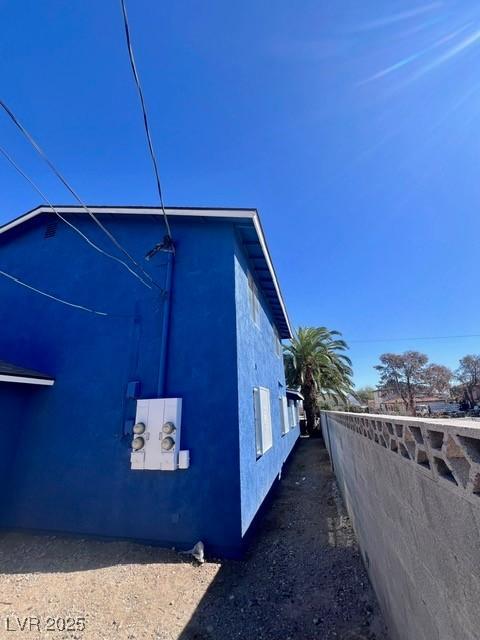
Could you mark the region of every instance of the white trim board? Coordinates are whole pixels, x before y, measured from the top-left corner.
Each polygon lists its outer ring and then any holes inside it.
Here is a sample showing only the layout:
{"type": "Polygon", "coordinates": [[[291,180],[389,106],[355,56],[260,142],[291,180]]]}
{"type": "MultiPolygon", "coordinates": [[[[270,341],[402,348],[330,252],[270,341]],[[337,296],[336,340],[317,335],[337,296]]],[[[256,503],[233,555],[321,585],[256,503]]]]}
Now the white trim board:
{"type": "MultiPolygon", "coordinates": [[[[256,217],[257,213],[255,209],[208,209],[170,208],[166,207],[165,211],[168,216],[227,218],[237,218],[252,219],[256,217]]],[[[147,207],[89,206],[88,209],[94,214],[137,215],[154,215],[163,216],[163,210],[158,207],[147,207]]],[[[0,234],[1,234],[43,213],[53,213],[52,208],[46,205],[42,205],[23,215],[0,227],[0,234]]],[[[54,206],[60,215],[74,213],[88,215],[84,208],[80,206],[54,206]]]]}
{"type": "Polygon", "coordinates": [[[27,384],[37,385],[50,386],[54,385],[55,380],[44,378],[40,378],[26,377],[10,375],[0,374],[0,382],[9,382],[27,384]]]}

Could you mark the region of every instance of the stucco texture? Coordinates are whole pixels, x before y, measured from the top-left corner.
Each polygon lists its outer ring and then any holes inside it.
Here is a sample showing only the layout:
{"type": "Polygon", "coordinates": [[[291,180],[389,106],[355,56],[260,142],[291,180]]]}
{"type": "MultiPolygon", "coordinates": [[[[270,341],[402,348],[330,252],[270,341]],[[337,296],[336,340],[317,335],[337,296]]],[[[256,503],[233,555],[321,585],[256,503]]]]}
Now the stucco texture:
{"type": "MultiPolygon", "coordinates": [[[[25,398],[24,420],[1,509],[4,526],[73,532],[151,540],[163,544],[188,545],[201,539],[226,553],[240,542],[234,274],[233,263],[233,227],[228,223],[184,220],[172,224],[177,246],[167,369],[167,396],[183,398],[182,447],[191,451],[191,469],[170,473],[130,471],[131,422],[136,404],[125,397],[129,381],[140,381],[140,397],[156,397],[163,307],[162,292],[147,289],[118,264],[96,253],[61,222],[54,237],[44,239],[47,216],[41,216],[0,237],[2,268],[35,286],[69,300],[112,314],[105,318],[66,307],[2,279],[0,289],[3,309],[0,352],[5,360],[51,373],[56,379],[55,385],[34,394],[28,387],[21,390],[25,398]]],[[[105,214],[102,220],[162,286],[165,278],[165,256],[159,252],[149,264],[144,261],[145,253],[163,237],[164,228],[148,216],[114,218],[105,214]]],[[[108,243],[84,216],[71,216],[79,227],[106,249],[108,243]]],[[[14,402],[13,388],[10,401],[5,391],[2,412],[14,402]]]]}
{"type": "MultiPolygon", "coordinates": [[[[460,451],[452,455],[451,441],[468,432],[463,428],[445,425],[439,422],[382,416],[348,417],[326,412],[322,417],[324,438],[329,448],[334,471],[354,526],[370,577],[380,603],[392,640],[476,640],[480,635],[480,497],[469,490],[467,481],[464,488],[458,476],[448,477],[435,471],[434,458],[459,461],[460,451]],[[445,444],[438,447],[437,433],[441,433],[445,444]],[[408,450],[399,448],[401,441],[409,444],[408,450]],[[418,455],[423,448],[427,457],[418,455]]],[[[470,429],[467,441],[479,439],[480,430],[470,429]]]]}
{"type": "MultiPolygon", "coordinates": [[[[109,314],[105,317],[67,307],[1,278],[2,328],[0,335],[0,357],[15,364],[47,372],[55,378],[54,386],[36,390],[29,385],[0,384],[0,401],[2,407],[0,461],[4,490],[0,499],[0,526],[139,539],[170,546],[187,547],[201,539],[213,553],[237,555],[245,531],[273,482],[297,434],[281,439],[277,401],[279,384],[284,385],[282,360],[275,354],[270,321],[263,306],[261,329],[248,325],[248,293],[245,287],[246,260],[232,221],[202,218],[172,218],[171,225],[176,247],[166,381],[166,397],[182,397],[183,404],[181,448],[190,450],[191,468],[174,472],[134,471],[130,469],[131,431],[135,414],[135,399],[127,397],[130,382],[138,382],[139,398],[157,398],[164,301],[162,290],[146,288],[119,264],[97,253],[61,221],[52,237],[44,236],[53,214],[42,214],[0,236],[1,268],[32,285],[66,300],[109,314]],[[273,449],[256,462],[252,390],[257,383],[271,388],[275,439],[273,449]],[[11,433],[18,411],[22,411],[21,428],[11,433]]],[[[101,215],[101,220],[161,287],[165,285],[166,255],[159,251],[148,263],[143,256],[164,237],[163,223],[148,215],[101,215]]],[[[70,218],[89,238],[110,252],[116,250],[86,215],[70,214],[70,218]]]]}
{"type": "Polygon", "coordinates": [[[299,435],[298,424],[285,435],[281,434],[280,396],[285,395],[286,387],[283,358],[276,353],[273,328],[268,308],[259,287],[259,314],[257,322],[253,322],[249,293],[248,274],[252,272],[240,243],[237,239],[235,251],[235,284],[236,310],[239,416],[241,505],[242,534],[246,531],[259,507],[281,470],[299,435]],[[272,447],[257,459],[255,445],[255,421],[253,391],[254,387],[269,388],[270,394],[273,440],[272,447]]]}

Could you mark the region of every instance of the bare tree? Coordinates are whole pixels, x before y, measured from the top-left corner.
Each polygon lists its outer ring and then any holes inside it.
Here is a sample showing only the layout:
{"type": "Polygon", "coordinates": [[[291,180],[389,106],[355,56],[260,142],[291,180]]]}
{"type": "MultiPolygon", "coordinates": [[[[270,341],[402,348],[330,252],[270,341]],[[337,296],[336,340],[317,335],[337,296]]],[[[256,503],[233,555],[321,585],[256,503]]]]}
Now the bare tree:
{"type": "Polygon", "coordinates": [[[462,386],[466,400],[469,404],[469,408],[472,409],[475,404],[475,400],[473,394],[474,388],[480,383],[480,355],[470,354],[460,359],[459,364],[459,368],[455,371],[455,376],[462,386]]]}
{"type": "Polygon", "coordinates": [[[425,368],[424,375],[424,382],[430,393],[444,393],[450,390],[450,384],[453,377],[453,372],[446,366],[434,364],[430,364],[425,368]]]}
{"type": "Polygon", "coordinates": [[[408,351],[402,354],[387,353],[380,356],[381,364],[374,367],[380,374],[380,386],[383,390],[393,392],[400,396],[405,403],[408,414],[415,415],[415,396],[422,392],[439,393],[444,393],[450,390],[450,384],[453,374],[449,368],[439,364],[428,364],[428,356],[422,353],[414,351],[408,351]]]}
{"type": "Polygon", "coordinates": [[[402,399],[405,403],[408,415],[415,415],[415,396],[418,391],[424,387],[425,379],[425,371],[428,361],[428,357],[424,354],[414,351],[408,351],[402,354],[397,354],[387,353],[380,356],[381,364],[374,367],[380,374],[380,385],[383,389],[396,392],[402,399]]]}

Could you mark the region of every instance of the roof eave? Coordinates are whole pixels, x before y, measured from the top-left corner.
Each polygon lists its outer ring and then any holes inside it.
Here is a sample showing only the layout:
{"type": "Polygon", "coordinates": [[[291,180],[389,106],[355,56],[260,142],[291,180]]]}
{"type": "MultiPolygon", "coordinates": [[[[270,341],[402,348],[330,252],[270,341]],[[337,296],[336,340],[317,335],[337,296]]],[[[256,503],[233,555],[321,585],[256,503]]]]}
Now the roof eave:
{"type": "MultiPolygon", "coordinates": [[[[190,217],[203,217],[237,219],[248,219],[252,221],[260,243],[274,286],[283,317],[283,322],[279,332],[282,339],[292,339],[293,333],[284,301],[257,210],[253,208],[237,208],[165,207],[168,215],[190,217]]],[[[96,206],[88,205],[88,209],[94,214],[107,213],[125,215],[165,215],[161,207],[136,206],[110,206],[106,205],[96,206]]],[[[52,207],[45,205],[40,205],[0,227],[0,235],[21,224],[43,213],[52,213],[52,207]]],[[[54,207],[60,214],[77,213],[83,213],[85,208],[75,205],[59,205],[54,207]]]]}
{"type": "Polygon", "coordinates": [[[22,384],[38,385],[43,386],[53,386],[56,380],[49,378],[41,378],[26,376],[21,376],[5,374],[0,374],[0,383],[3,382],[22,384]]]}

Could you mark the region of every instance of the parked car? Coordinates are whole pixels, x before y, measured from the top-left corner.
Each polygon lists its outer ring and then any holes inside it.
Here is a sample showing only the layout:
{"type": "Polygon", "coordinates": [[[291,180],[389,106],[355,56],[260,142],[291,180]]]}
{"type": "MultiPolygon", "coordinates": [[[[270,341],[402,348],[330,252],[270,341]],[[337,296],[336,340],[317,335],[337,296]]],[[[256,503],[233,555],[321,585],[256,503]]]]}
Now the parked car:
{"type": "Polygon", "coordinates": [[[416,415],[420,417],[461,417],[465,415],[465,412],[461,411],[459,403],[447,402],[434,402],[426,404],[416,404],[416,415]]]}

